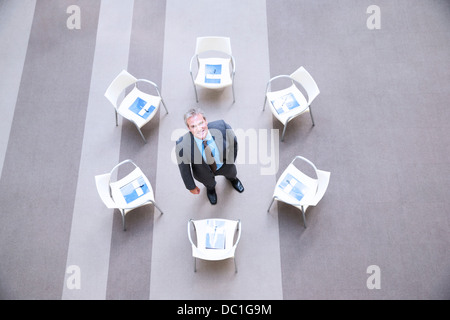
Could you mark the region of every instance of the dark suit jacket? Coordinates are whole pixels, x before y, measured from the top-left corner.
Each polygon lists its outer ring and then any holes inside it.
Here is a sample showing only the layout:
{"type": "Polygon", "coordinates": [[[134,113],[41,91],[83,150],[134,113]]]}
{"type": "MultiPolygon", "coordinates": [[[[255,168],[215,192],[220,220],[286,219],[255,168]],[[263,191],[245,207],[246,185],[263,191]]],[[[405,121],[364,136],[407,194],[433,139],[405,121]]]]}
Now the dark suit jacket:
{"type": "MultiPolygon", "coordinates": [[[[188,132],[176,142],[176,153],[179,169],[184,183],[187,189],[190,190],[194,189],[196,185],[193,178],[194,177],[201,182],[211,175],[214,175],[209,167],[204,160],[191,132],[188,132]]],[[[236,137],[231,127],[224,120],[219,120],[208,123],[208,129],[212,136],[219,150],[221,161],[226,165],[234,165],[237,155],[238,146],[236,137]]]]}

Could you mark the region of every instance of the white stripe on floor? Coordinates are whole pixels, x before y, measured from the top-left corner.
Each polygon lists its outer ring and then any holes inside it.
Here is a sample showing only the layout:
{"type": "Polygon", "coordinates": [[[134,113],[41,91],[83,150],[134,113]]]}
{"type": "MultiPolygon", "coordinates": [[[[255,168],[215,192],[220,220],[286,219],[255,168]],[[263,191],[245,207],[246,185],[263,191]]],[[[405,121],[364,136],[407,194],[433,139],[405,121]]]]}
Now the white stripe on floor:
{"type": "Polygon", "coordinates": [[[68,253],[66,275],[63,286],[62,299],[105,299],[106,295],[110,250],[113,211],[106,208],[99,198],[96,188],[94,176],[108,172],[119,162],[121,127],[116,127],[113,107],[104,96],[105,90],[122,69],[127,69],[133,11],[134,0],[103,0],[101,4],[89,99],[84,133],[84,137],[70,238],[68,253]],[[80,288],[75,287],[78,274],[80,277],[80,288]],[[67,282],[73,285],[68,286],[67,282]]]}
{"type": "Polygon", "coordinates": [[[29,1],[4,1],[0,3],[0,44],[0,59],[2,63],[2,76],[0,79],[0,96],[3,100],[0,104],[0,178],[2,170],[15,108],[23,70],[34,13],[36,2],[35,0],[29,1]]]}
{"type": "Polygon", "coordinates": [[[184,129],[183,114],[189,108],[197,105],[189,71],[189,62],[195,48],[196,36],[230,36],[233,53],[236,59],[236,76],[235,80],[236,104],[232,103],[231,87],[215,94],[199,90],[199,106],[203,108],[209,121],[225,119],[234,129],[265,142],[264,133],[271,132],[272,118],[270,113],[262,112],[265,86],[269,76],[269,63],[266,12],[266,2],[260,0],[202,1],[168,0],[167,5],[162,89],[170,112],[168,116],[161,116],[158,151],[156,200],[164,212],[163,216],[155,215],[150,293],[150,299],[282,299],[282,290],[278,222],[275,205],[270,214],[266,212],[275,184],[275,170],[266,176],[261,174],[263,158],[254,153],[250,157],[248,149],[255,146],[255,141],[247,142],[240,138],[240,162],[238,166],[238,176],[244,184],[245,190],[243,194],[238,194],[222,176],[217,179],[218,204],[212,207],[207,200],[204,188],[200,183],[201,195],[192,195],[185,188],[176,164],[172,162],[171,156],[176,140],[184,129]],[[217,262],[197,261],[197,274],[193,270],[193,261],[190,244],[187,235],[187,223],[190,218],[199,219],[212,217],[242,220],[242,237],[236,253],[238,273],[234,274],[234,265],[232,260],[217,262]]]}

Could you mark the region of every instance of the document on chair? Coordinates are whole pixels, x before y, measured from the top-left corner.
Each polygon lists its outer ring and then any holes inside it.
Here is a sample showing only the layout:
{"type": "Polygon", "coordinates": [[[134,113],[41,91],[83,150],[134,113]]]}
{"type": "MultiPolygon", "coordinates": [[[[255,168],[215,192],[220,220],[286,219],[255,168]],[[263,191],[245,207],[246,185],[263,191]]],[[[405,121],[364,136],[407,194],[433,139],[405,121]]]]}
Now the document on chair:
{"type": "Polygon", "coordinates": [[[208,219],[207,224],[206,245],[206,249],[225,249],[225,221],[209,220],[208,219]]]}
{"type": "Polygon", "coordinates": [[[292,176],[291,174],[287,174],[285,178],[282,181],[279,186],[283,191],[292,197],[299,201],[304,197],[304,193],[306,192],[307,188],[306,186],[297,179],[292,176]]]}
{"type": "Polygon", "coordinates": [[[136,179],[120,188],[122,194],[127,204],[139,198],[150,191],[143,177],[140,177],[136,179]]]}
{"type": "Polygon", "coordinates": [[[206,64],[205,67],[205,83],[220,83],[221,79],[222,67],[222,65],[214,65],[206,64]]]}
{"type": "Polygon", "coordinates": [[[293,93],[289,93],[276,99],[272,101],[271,102],[278,114],[283,114],[281,113],[287,112],[299,106],[300,106],[293,93]]]}
{"type": "Polygon", "coordinates": [[[146,101],[138,97],[129,108],[132,112],[136,114],[145,119],[147,119],[151,113],[155,110],[155,106],[151,105],[147,105],[146,101]]]}

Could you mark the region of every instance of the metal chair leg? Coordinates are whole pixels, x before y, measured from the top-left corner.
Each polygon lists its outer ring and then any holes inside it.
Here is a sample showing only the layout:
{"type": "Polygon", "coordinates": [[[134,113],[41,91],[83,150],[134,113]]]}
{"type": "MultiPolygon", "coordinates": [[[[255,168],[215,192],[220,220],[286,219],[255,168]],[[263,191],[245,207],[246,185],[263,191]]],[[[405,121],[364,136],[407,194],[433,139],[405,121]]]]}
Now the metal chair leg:
{"type": "Polygon", "coordinates": [[[275,197],[273,197],[271,202],[267,210],[268,213],[275,199],[275,197]]]}
{"type": "Polygon", "coordinates": [[[313,118],[311,106],[309,106],[309,110],[311,119],[312,121],[312,125],[315,126],[315,123],[313,118]]]}
{"type": "Polygon", "coordinates": [[[196,266],[196,258],[194,258],[194,272],[196,272],[197,271],[196,266]]]}
{"type": "Polygon", "coordinates": [[[284,126],[283,133],[282,134],[281,141],[284,141],[284,137],[287,126],[288,123],[287,122],[284,126]]]}
{"type": "Polygon", "coordinates": [[[116,109],[115,112],[115,116],[116,122],[116,126],[118,126],[118,114],[116,109]]]}
{"type": "Polygon", "coordinates": [[[160,211],[161,215],[165,214],[164,213],[156,203],[157,202],[151,201],[156,208],[160,211]]]}
{"type": "Polygon", "coordinates": [[[302,205],[301,209],[304,223],[304,226],[306,229],[307,225],[306,224],[305,211],[302,205]]]}
{"type": "Polygon", "coordinates": [[[234,87],[234,83],[233,81],[232,87],[233,99],[233,103],[235,103],[235,94],[234,87]]]}
{"type": "Polygon", "coordinates": [[[198,96],[195,84],[194,85],[194,90],[196,98],[196,102],[198,103],[199,102],[198,97],[198,96]]]}
{"type": "Polygon", "coordinates": [[[166,111],[166,114],[168,114],[168,110],[163,99],[162,98],[161,96],[161,101],[166,111]]]}
{"type": "Polygon", "coordinates": [[[140,128],[136,125],[137,128],[139,132],[145,143],[146,143],[146,140],[140,128]]]}
{"type": "Polygon", "coordinates": [[[238,272],[237,267],[236,259],[234,256],[233,260],[234,260],[235,269],[235,273],[237,273],[238,272]]]}
{"type": "Polygon", "coordinates": [[[126,231],[125,215],[125,214],[124,210],[123,212],[122,210],[121,212],[123,227],[123,231],[126,231]]]}

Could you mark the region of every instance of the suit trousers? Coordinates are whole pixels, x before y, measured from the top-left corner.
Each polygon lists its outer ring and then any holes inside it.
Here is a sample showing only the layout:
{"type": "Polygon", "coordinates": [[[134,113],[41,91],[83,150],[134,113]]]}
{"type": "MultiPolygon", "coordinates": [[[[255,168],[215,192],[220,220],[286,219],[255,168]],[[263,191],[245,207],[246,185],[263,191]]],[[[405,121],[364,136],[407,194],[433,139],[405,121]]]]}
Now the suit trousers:
{"type": "Polygon", "coordinates": [[[219,169],[214,173],[213,174],[212,170],[210,175],[204,175],[202,178],[204,179],[199,179],[199,177],[194,174],[194,178],[198,181],[205,185],[205,187],[209,190],[211,190],[215,188],[216,183],[215,176],[219,176],[220,175],[231,181],[237,178],[237,172],[236,165],[234,164],[228,164],[224,163],[220,169],[219,169]]]}

